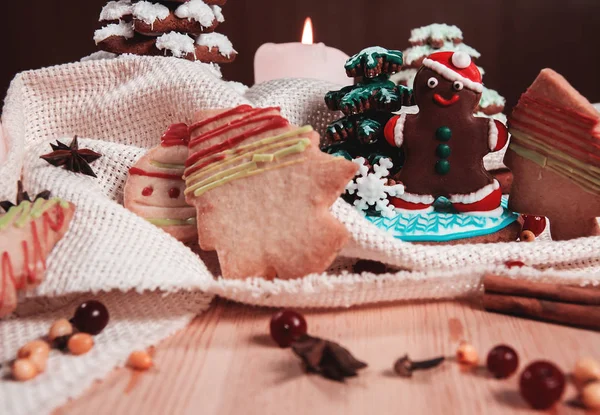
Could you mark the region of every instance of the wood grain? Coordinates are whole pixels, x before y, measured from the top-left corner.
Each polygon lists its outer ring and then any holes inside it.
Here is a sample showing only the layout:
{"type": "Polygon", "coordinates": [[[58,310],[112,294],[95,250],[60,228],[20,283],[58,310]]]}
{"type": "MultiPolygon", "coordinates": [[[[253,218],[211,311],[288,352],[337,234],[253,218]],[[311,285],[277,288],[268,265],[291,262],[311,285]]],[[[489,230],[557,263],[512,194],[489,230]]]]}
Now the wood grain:
{"type": "MultiPolygon", "coordinates": [[[[516,349],[521,359],[520,368],[533,359],[550,359],[568,372],[580,356],[599,356],[600,333],[592,332],[485,312],[469,304],[456,302],[408,303],[343,310],[306,312],[310,333],[341,342],[370,366],[358,377],[341,385],[303,372],[297,360],[290,351],[275,347],[268,336],[268,323],[273,310],[251,307],[218,300],[208,312],[194,320],[188,328],[160,344],[155,351],[156,370],[137,375],[128,369],[119,369],[80,398],[57,410],[54,415],[75,414],[266,414],[382,414],[395,413],[418,414],[478,414],[539,413],[528,410],[517,391],[517,375],[506,381],[487,378],[484,371],[464,372],[455,363],[448,363],[434,370],[418,373],[411,379],[401,379],[393,375],[391,367],[395,359],[407,352],[414,360],[442,354],[453,355],[458,343],[463,339],[472,342],[484,357],[490,348],[500,343],[508,343],[516,349]]],[[[553,414],[584,414],[582,410],[561,404],[553,414]]],[[[569,386],[564,401],[575,396],[575,390],[569,386]]]]}

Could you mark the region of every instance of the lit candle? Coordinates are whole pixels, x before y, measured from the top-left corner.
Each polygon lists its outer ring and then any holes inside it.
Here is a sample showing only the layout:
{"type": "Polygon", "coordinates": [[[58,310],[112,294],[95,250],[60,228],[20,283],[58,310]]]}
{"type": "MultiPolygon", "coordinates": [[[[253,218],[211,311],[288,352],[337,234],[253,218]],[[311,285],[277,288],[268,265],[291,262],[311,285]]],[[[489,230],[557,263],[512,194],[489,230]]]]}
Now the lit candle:
{"type": "Polygon", "coordinates": [[[274,79],[289,78],[307,78],[324,80],[343,85],[349,84],[349,80],[344,69],[344,63],[350,57],[338,49],[329,47],[322,43],[314,44],[312,22],[309,16],[305,22],[301,43],[296,42],[292,43],[276,44],[271,43],[263,44],[256,52],[254,65],[255,73],[255,82],[260,83],[274,79]]]}

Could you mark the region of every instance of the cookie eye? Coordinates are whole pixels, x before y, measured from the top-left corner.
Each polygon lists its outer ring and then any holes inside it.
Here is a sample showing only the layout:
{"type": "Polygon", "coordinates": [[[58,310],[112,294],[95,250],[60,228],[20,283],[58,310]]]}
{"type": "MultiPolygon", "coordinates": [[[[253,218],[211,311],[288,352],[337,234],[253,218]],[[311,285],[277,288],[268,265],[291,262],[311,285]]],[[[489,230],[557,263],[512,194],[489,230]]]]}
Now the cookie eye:
{"type": "Polygon", "coordinates": [[[438,84],[438,80],[434,77],[430,77],[427,82],[427,86],[432,89],[436,87],[438,84]]]}
{"type": "Polygon", "coordinates": [[[455,81],[453,84],[453,88],[455,91],[459,91],[463,89],[463,83],[459,81],[455,81]]]}

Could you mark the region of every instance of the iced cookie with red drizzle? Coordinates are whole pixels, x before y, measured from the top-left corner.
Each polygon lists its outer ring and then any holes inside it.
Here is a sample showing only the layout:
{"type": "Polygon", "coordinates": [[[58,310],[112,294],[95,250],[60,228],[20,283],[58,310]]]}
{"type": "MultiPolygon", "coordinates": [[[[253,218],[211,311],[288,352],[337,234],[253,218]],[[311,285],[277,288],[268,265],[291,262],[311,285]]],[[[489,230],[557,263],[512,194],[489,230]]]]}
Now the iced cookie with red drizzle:
{"type": "Polygon", "coordinates": [[[6,213],[0,215],[0,260],[1,264],[0,297],[0,318],[14,312],[17,302],[17,292],[27,290],[32,287],[39,285],[43,279],[47,258],[54,246],[65,234],[74,215],[75,205],[57,198],[48,200],[40,198],[34,202],[24,201],[16,206],[12,206],[6,213]]]}
{"type": "Polygon", "coordinates": [[[498,216],[502,215],[500,184],[483,167],[483,157],[489,153],[501,150],[507,144],[508,136],[506,127],[498,121],[473,116],[483,89],[480,72],[469,56],[462,52],[437,52],[425,59],[415,78],[413,94],[419,109],[419,114],[403,114],[392,118],[385,127],[385,136],[390,145],[404,148],[405,161],[401,170],[394,179],[405,185],[405,193],[389,201],[398,209],[407,213],[420,213],[432,211],[434,202],[441,197],[447,198],[458,212],[466,214],[498,216]]]}
{"type": "Polygon", "coordinates": [[[573,88],[565,78],[551,69],[543,69],[533,83],[520,98],[509,119],[512,138],[504,162],[513,171],[514,179],[510,194],[509,208],[525,214],[545,216],[549,218],[551,237],[556,240],[564,240],[579,237],[600,235],[600,227],[596,218],[600,216],[600,114],[589,101],[573,88]]]}
{"type": "Polygon", "coordinates": [[[197,237],[196,228],[195,209],[186,203],[184,195],[185,184],[183,180],[184,164],[188,154],[189,130],[186,124],[181,123],[171,125],[161,138],[161,143],[152,149],[136,162],[130,170],[124,191],[124,203],[125,207],[183,242],[195,241],[197,237]]]}
{"type": "Polygon", "coordinates": [[[195,117],[196,122],[190,127],[191,137],[185,171],[186,199],[197,209],[199,245],[203,250],[217,250],[222,272],[225,278],[257,277],[290,279],[326,270],[348,239],[348,231],[329,213],[329,208],[341,193],[356,171],[356,166],[349,161],[322,153],[319,149],[319,137],[310,126],[295,127],[279,114],[279,108],[254,108],[244,105],[232,109],[200,111],[195,117]]]}

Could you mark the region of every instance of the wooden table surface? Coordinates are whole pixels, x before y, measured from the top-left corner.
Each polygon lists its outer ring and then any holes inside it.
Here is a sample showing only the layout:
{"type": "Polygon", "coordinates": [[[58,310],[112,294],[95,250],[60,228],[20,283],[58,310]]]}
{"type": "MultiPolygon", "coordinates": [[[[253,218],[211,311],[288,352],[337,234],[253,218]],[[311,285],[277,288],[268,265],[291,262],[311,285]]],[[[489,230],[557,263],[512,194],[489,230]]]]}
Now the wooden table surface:
{"type": "MultiPolygon", "coordinates": [[[[208,312],[196,318],[188,328],[161,343],[154,351],[156,369],[143,373],[120,368],[78,399],[57,410],[54,414],[237,414],[481,414],[540,413],[530,411],[518,393],[516,376],[504,381],[488,378],[483,371],[466,372],[453,362],[447,362],[432,371],[416,373],[412,379],[397,378],[391,370],[394,360],[406,353],[413,359],[430,358],[440,354],[453,355],[459,342],[464,339],[473,343],[485,358],[490,348],[500,343],[511,344],[519,352],[521,370],[525,363],[537,359],[548,359],[556,363],[565,371],[569,371],[580,356],[600,356],[600,333],[487,313],[468,303],[450,302],[405,303],[330,311],[305,311],[310,333],[340,342],[370,366],[357,377],[341,384],[303,373],[300,363],[290,350],[276,348],[268,335],[268,323],[273,310],[254,307],[216,300],[208,312]]],[[[553,410],[552,414],[584,414],[584,410],[563,403],[553,410]]],[[[574,388],[569,386],[562,401],[575,397],[574,388]]]]}

